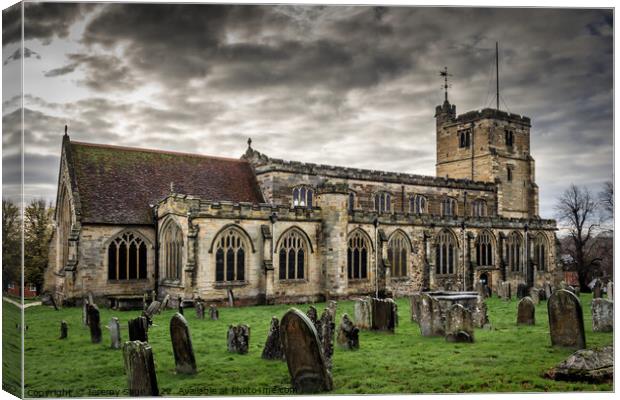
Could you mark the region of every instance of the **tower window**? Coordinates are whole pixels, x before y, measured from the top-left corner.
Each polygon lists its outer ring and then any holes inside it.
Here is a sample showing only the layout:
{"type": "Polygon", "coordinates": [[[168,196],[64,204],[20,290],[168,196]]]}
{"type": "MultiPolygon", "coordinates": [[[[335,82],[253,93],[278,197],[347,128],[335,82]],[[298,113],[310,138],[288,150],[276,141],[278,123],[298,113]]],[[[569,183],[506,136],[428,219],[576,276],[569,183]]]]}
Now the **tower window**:
{"type": "Polygon", "coordinates": [[[349,192],[348,199],[348,209],[351,213],[354,210],[355,206],[355,193],[353,192],[349,192]]]}
{"type": "Polygon", "coordinates": [[[471,139],[471,129],[463,129],[458,132],[459,136],[459,147],[462,148],[466,148],[470,147],[471,139]]]}
{"type": "Polygon", "coordinates": [[[512,172],[513,167],[512,166],[508,166],[507,169],[507,181],[512,181],[513,179],[513,170],[512,172]]]}
{"type": "Polygon", "coordinates": [[[505,138],[506,146],[511,147],[513,146],[514,138],[514,132],[511,130],[506,130],[505,133],[505,138]]]}

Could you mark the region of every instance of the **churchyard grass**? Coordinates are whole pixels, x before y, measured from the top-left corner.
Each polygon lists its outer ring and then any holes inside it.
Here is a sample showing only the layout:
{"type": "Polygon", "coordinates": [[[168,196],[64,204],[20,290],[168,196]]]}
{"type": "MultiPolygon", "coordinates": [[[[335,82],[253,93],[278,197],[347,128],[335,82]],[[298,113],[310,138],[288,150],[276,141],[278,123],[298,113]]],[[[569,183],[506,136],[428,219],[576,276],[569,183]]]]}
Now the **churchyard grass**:
{"type": "Polygon", "coordinates": [[[17,396],[21,395],[20,383],[21,379],[21,337],[19,327],[21,324],[21,318],[20,309],[15,305],[10,302],[3,299],[2,306],[2,328],[3,332],[2,349],[2,364],[3,362],[2,377],[3,389],[17,396]]]}
{"type": "MultiPolygon", "coordinates": [[[[536,306],[536,326],[516,326],[517,300],[506,302],[496,298],[486,300],[493,330],[475,329],[475,343],[447,343],[443,337],[421,337],[418,324],[410,322],[409,298],[398,299],[399,323],[395,334],[360,331],[360,350],[346,351],[336,347],[333,362],[334,393],[425,393],[591,391],[612,390],[612,385],[553,381],[542,378],[544,372],[571,354],[571,349],[551,348],[545,300],[536,306]]],[[[220,308],[220,320],[197,319],[194,309],[186,309],[185,314],[191,333],[198,371],[197,375],[176,375],[168,322],[175,311],[167,310],[156,316],[148,335],[153,350],[160,392],[164,395],[209,395],[288,394],[277,389],[290,387],[290,379],[285,362],[262,360],[261,355],[272,316],[282,317],[290,305],[220,308]],[[246,323],[251,327],[249,354],[244,355],[227,353],[226,336],[228,325],[246,323]]],[[[101,307],[102,344],[91,344],[88,329],[81,324],[81,308],[64,308],[58,311],[46,306],[37,306],[26,309],[26,321],[25,376],[27,397],[54,397],[52,390],[63,390],[71,396],[102,396],[123,395],[126,384],[121,350],[111,350],[109,332],[105,327],[112,316],[119,317],[123,341],[127,340],[127,320],[139,315],[140,311],[118,312],[101,307]],[[69,326],[68,339],[59,341],[60,323],[64,318],[69,326]]],[[[591,294],[582,294],[587,346],[591,348],[612,344],[613,333],[593,333],[590,311],[591,294]]],[[[353,317],[354,301],[340,301],[337,310],[337,327],[344,311],[353,317]]],[[[309,305],[295,305],[305,313],[309,305]]],[[[326,304],[315,304],[320,314],[326,304]]]]}

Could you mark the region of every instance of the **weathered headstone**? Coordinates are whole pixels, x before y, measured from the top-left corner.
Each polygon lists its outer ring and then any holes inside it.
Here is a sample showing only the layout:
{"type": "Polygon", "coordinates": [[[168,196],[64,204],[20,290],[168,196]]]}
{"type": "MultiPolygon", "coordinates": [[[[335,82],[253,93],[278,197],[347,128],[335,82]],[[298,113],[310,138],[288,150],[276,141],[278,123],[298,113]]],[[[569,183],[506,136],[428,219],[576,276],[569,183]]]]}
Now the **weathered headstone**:
{"type": "Polygon", "coordinates": [[[474,342],[474,329],[472,313],[461,304],[455,303],[449,307],[446,313],[446,340],[450,342],[474,342]]]}
{"type": "Polygon", "coordinates": [[[613,300],[613,294],[614,286],[613,281],[609,281],[607,284],[607,297],[609,300],[613,300]]]}
{"type": "Polygon", "coordinates": [[[249,349],[250,331],[250,327],[244,324],[234,326],[230,325],[228,329],[227,337],[228,351],[234,353],[243,354],[247,354],[249,349]]]}
{"type": "Polygon", "coordinates": [[[472,315],[474,326],[478,328],[489,327],[489,321],[486,303],[482,297],[478,296],[475,306],[472,312],[472,315]]]}
{"type": "Polygon", "coordinates": [[[282,346],[280,331],[280,327],[278,317],[272,317],[269,331],[265,346],[262,353],[261,358],[269,360],[283,360],[284,356],[282,346]]]}
{"type": "Polygon", "coordinates": [[[439,301],[424,292],[421,296],[419,319],[420,330],[422,336],[444,336],[445,331],[444,326],[443,318],[439,301]]]}
{"type": "Polygon", "coordinates": [[[170,301],[170,295],[168,294],[167,293],[163,300],[161,304],[160,311],[163,310],[167,309],[169,301],[170,301]]]}
{"type": "Polygon", "coordinates": [[[197,302],[195,303],[195,307],[196,315],[197,319],[204,319],[205,317],[205,310],[204,306],[202,302],[197,302]]]}
{"type": "Polygon", "coordinates": [[[421,294],[419,293],[414,293],[410,298],[410,303],[411,321],[414,322],[418,322],[419,320],[420,304],[421,294]]]}
{"type": "Polygon", "coordinates": [[[517,299],[521,299],[527,296],[528,294],[528,288],[527,284],[523,283],[519,283],[517,287],[517,299]]]}
{"type": "Polygon", "coordinates": [[[501,283],[502,297],[502,299],[507,300],[511,300],[512,296],[511,286],[510,282],[507,282],[505,281],[501,283]]]}
{"type": "Polygon", "coordinates": [[[177,313],[171,318],[170,325],[170,333],[175,361],[176,369],[177,374],[196,374],[196,363],[190,334],[188,325],[183,315],[177,313]]]}
{"type": "Polygon", "coordinates": [[[384,299],[372,298],[371,302],[372,322],[371,329],[381,331],[394,332],[396,323],[395,310],[395,302],[391,299],[384,299]]]}
{"type": "Polygon", "coordinates": [[[342,317],[338,332],[337,339],[338,344],[341,348],[349,350],[354,350],[359,349],[359,330],[353,323],[349,318],[346,312],[342,317]]]}
{"type": "Polygon", "coordinates": [[[574,382],[575,381],[583,381],[591,383],[613,383],[614,355],[613,346],[607,346],[600,349],[592,350],[579,350],[574,353],[555,367],[545,373],[544,376],[550,379],[574,382]]]}
{"type": "Polygon", "coordinates": [[[333,300],[329,300],[327,303],[327,307],[330,311],[332,316],[335,318],[337,310],[337,301],[333,300]]]}
{"type": "Polygon", "coordinates": [[[88,311],[87,313],[88,307],[88,300],[85,298],[84,297],[82,304],[82,322],[84,327],[88,327],[88,311]]]}
{"type": "Polygon", "coordinates": [[[128,323],[129,341],[135,341],[148,342],[148,321],[146,317],[141,316],[134,319],[130,319],[128,323]]]}
{"type": "Polygon", "coordinates": [[[327,364],[327,368],[331,370],[333,351],[334,353],[335,325],[334,318],[330,309],[326,308],[323,312],[321,316],[319,325],[320,329],[320,334],[319,336],[323,353],[327,364]]]}
{"type": "Polygon", "coordinates": [[[538,305],[540,302],[540,293],[539,289],[538,289],[534,287],[530,288],[530,296],[529,296],[534,304],[534,305],[538,305]]]}
{"type": "Polygon", "coordinates": [[[549,282],[545,282],[544,287],[546,300],[549,300],[553,292],[553,290],[551,285],[549,282]]]}
{"type": "Polygon", "coordinates": [[[93,343],[100,343],[101,341],[102,333],[100,323],[100,315],[98,307],[94,304],[89,304],[87,309],[89,329],[90,329],[91,341],[93,343]]]}
{"type": "Polygon", "coordinates": [[[517,320],[517,325],[535,325],[535,305],[533,301],[530,297],[525,297],[518,302],[517,320]]]}
{"type": "Polygon", "coordinates": [[[155,314],[158,313],[160,308],[161,304],[159,301],[155,300],[149,305],[145,311],[143,311],[143,316],[147,317],[148,320],[152,319],[155,314]]]}
{"type": "Polygon", "coordinates": [[[392,299],[390,297],[390,299],[392,303],[392,310],[393,308],[392,314],[393,312],[394,326],[397,327],[398,327],[399,320],[398,319],[398,306],[396,302],[392,299]]]}
{"type": "Polygon", "coordinates": [[[143,304],[143,311],[147,311],[146,310],[149,304],[148,299],[148,294],[144,292],[142,300],[143,304]]]}
{"type": "Polygon", "coordinates": [[[598,298],[602,298],[602,293],[603,285],[601,280],[599,279],[597,279],[594,285],[593,290],[593,297],[594,299],[598,298]]]}
{"type": "Polygon", "coordinates": [[[234,307],[235,303],[234,295],[232,289],[228,289],[227,293],[228,297],[228,306],[230,307],[234,307]]]}
{"type": "Polygon", "coordinates": [[[156,301],[157,299],[156,292],[157,291],[153,290],[151,292],[151,303],[156,301]]]}
{"type": "Polygon", "coordinates": [[[158,396],[159,393],[152,351],[151,347],[148,343],[137,341],[128,341],[123,346],[123,353],[125,369],[128,385],[128,396],[158,396]]]}
{"type": "Polygon", "coordinates": [[[121,349],[122,345],[121,344],[120,325],[117,317],[112,317],[109,323],[108,328],[110,333],[111,343],[111,349],[121,349]]]}
{"type": "Polygon", "coordinates": [[[178,313],[181,313],[179,314],[184,315],[184,310],[182,297],[180,295],[177,300],[178,313]]]}
{"type": "Polygon", "coordinates": [[[219,312],[217,308],[214,304],[211,304],[209,308],[209,316],[210,320],[218,320],[219,318],[219,312]]]}
{"type": "Polygon", "coordinates": [[[300,311],[292,308],[282,317],[281,326],[282,343],[293,387],[297,393],[314,393],[332,390],[333,385],[332,378],[327,366],[316,330],[312,321],[300,311]]]}
{"type": "Polygon", "coordinates": [[[371,311],[370,302],[369,298],[360,298],[355,300],[354,310],[355,316],[355,322],[356,326],[360,329],[370,329],[372,321],[372,316],[371,311]]]}
{"type": "Polygon", "coordinates": [[[582,310],[579,299],[571,292],[563,289],[559,289],[554,292],[547,303],[550,333],[552,345],[582,349],[586,347],[585,335],[582,310]]]}
{"type": "Polygon", "coordinates": [[[613,314],[613,301],[606,299],[600,298],[596,298],[592,300],[591,306],[593,330],[595,332],[612,332],[613,330],[614,315],[613,314]]]}
{"type": "Polygon", "coordinates": [[[60,324],[60,335],[59,339],[66,339],[68,336],[68,327],[67,322],[63,320],[60,324]]]}
{"type": "Polygon", "coordinates": [[[317,326],[318,318],[318,314],[317,310],[314,306],[310,306],[307,312],[307,315],[308,317],[315,326],[316,327],[317,326]]]}

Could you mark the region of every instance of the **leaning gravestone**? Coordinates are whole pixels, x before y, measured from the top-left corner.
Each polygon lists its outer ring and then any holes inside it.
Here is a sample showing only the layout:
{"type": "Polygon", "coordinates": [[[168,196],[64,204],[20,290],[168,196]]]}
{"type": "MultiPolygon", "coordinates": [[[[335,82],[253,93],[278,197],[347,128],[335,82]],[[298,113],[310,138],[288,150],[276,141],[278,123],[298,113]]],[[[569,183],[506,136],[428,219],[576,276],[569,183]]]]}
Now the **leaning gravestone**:
{"type": "Polygon", "coordinates": [[[554,292],[547,303],[550,333],[552,345],[582,349],[586,347],[585,335],[582,310],[579,299],[571,292],[563,289],[559,289],[554,292]]]}
{"type": "Polygon", "coordinates": [[[478,296],[476,303],[472,311],[472,315],[474,326],[478,328],[490,327],[490,323],[489,321],[486,303],[482,297],[478,296]]]}
{"type": "Polygon", "coordinates": [[[360,329],[370,329],[372,317],[370,306],[370,302],[369,298],[360,298],[355,300],[354,310],[355,318],[355,322],[356,326],[360,329]]]}
{"type": "Polygon", "coordinates": [[[234,326],[230,325],[228,329],[227,338],[228,351],[234,353],[243,354],[247,354],[249,349],[250,331],[250,327],[244,324],[234,326]]]}
{"type": "Polygon", "coordinates": [[[150,321],[157,312],[158,314],[161,304],[159,301],[155,300],[149,305],[145,311],[143,311],[143,316],[147,317],[150,321]]]}
{"type": "Polygon", "coordinates": [[[142,316],[134,319],[129,320],[128,323],[129,341],[135,341],[148,342],[148,321],[146,317],[142,316]]]}
{"type": "Polygon", "coordinates": [[[68,327],[67,322],[63,320],[60,325],[60,335],[59,339],[66,339],[68,336],[68,327]]]}
{"type": "Polygon", "coordinates": [[[87,309],[88,317],[89,329],[90,327],[91,341],[93,343],[100,343],[101,341],[102,333],[100,325],[100,315],[98,307],[94,304],[89,304],[87,309]]]}
{"type": "Polygon", "coordinates": [[[446,313],[446,341],[451,342],[474,342],[474,329],[473,320],[471,312],[462,305],[457,303],[455,303],[449,307],[446,313]]]}
{"type": "Polygon", "coordinates": [[[284,356],[282,346],[281,339],[279,321],[276,316],[272,317],[269,331],[267,339],[262,353],[261,358],[268,360],[283,360],[284,356]]]}
{"type": "Polygon", "coordinates": [[[159,393],[152,351],[151,347],[148,343],[137,341],[127,341],[123,347],[123,353],[125,369],[128,385],[128,396],[158,396],[159,393]]]}
{"type": "Polygon", "coordinates": [[[171,318],[170,325],[170,333],[176,368],[176,372],[179,374],[196,374],[196,363],[190,334],[188,325],[183,315],[177,313],[171,318]]]}
{"type": "Polygon", "coordinates": [[[293,388],[298,393],[314,393],[332,390],[333,384],[331,375],[328,369],[314,324],[307,316],[293,307],[283,317],[280,325],[281,327],[282,343],[293,388]]]}
{"type": "Polygon", "coordinates": [[[613,314],[613,301],[606,299],[600,298],[596,298],[592,300],[591,306],[593,330],[595,332],[612,332],[613,330],[614,315],[613,314]]]}
{"type": "Polygon", "coordinates": [[[196,315],[197,319],[204,319],[205,317],[205,310],[204,306],[202,302],[198,301],[197,303],[196,301],[195,307],[196,315]]]}
{"type": "Polygon", "coordinates": [[[228,289],[227,293],[228,297],[228,306],[230,307],[234,307],[235,303],[234,295],[232,289],[228,289]]]}
{"type": "Polygon", "coordinates": [[[209,309],[209,316],[211,320],[218,320],[219,318],[219,312],[216,306],[212,304],[209,309]]]}
{"type": "Polygon", "coordinates": [[[528,288],[527,284],[523,283],[519,283],[517,287],[517,299],[521,299],[527,296],[528,294],[528,288]]]}
{"type": "Polygon", "coordinates": [[[331,371],[332,359],[334,348],[335,324],[330,308],[326,308],[323,312],[319,321],[319,326],[320,332],[319,336],[321,343],[321,347],[327,364],[327,368],[331,371]]]}
{"type": "Polygon", "coordinates": [[[534,305],[538,305],[540,302],[540,293],[539,289],[533,287],[531,288],[530,289],[530,296],[529,296],[534,304],[534,305]]]}
{"type": "Polygon", "coordinates": [[[371,330],[385,331],[393,333],[396,325],[396,315],[395,317],[396,310],[394,301],[391,298],[385,299],[372,298],[370,302],[371,303],[372,321],[371,330]]]}
{"type": "Polygon", "coordinates": [[[167,293],[163,300],[161,304],[160,311],[163,310],[165,310],[168,306],[168,304],[170,299],[170,295],[168,294],[167,293]]]}
{"type": "Polygon", "coordinates": [[[425,293],[421,295],[419,318],[420,331],[422,336],[444,336],[445,329],[440,304],[438,300],[431,296],[425,293]]]}
{"type": "Polygon", "coordinates": [[[517,325],[535,325],[535,305],[530,297],[525,297],[518,302],[517,325]]]}
{"type": "Polygon", "coordinates": [[[178,313],[181,313],[179,314],[184,315],[184,310],[182,297],[180,295],[177,300],[178,313]]]}
{"type": "Polygon", "coordinates": [[[349,318],[346,312],[342,317],[342,319],[339,328],[337,339],[338,344],[341,348],[349,350],[354,350],[359,349],[359,330],[353,323],[349,318]]]}
{"type": "Polygon", "coordinates": [[[414,293],[410,298],[410,303],[411,321],[414,322],[418,322],[419,320],[420,304],[421,294],[419,293],[414,293]]]}
{"type": "Polygon", "coordinates": [[[117,317],[113,317],[110,321],[108,327],[110,333],[111,343],[111,348],[114,349],[120,349],[121,347],[121,343],[120,326],[119,321],[117,317]]]}

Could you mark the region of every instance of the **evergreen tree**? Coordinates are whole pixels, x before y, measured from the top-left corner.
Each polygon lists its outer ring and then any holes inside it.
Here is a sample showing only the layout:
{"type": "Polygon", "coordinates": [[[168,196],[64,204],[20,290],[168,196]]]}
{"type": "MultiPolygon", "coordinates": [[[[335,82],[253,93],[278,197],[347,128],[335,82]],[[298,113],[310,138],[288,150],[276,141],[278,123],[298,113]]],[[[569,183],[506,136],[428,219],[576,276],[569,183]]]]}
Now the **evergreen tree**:
{"type": "Polygon", "coordinates": [[[21,260],[21,250],[20,215],[18,207],[13,202],[6,200],[2,200],[2,261],[3,287],[5,290],[9,281],[20,282],[21,260]]]}
{"type": "Polygon", "coordinates": [[[38,290],[42,287],[45,268],[47,267],[49,247],[49,243],[52,232],[52,207],[47,207],[43,199],[33,201],[25,208],[24,215],[24,243],[25,247],[24,262],[24,266],[25,282],[36,285],[38,290]]]}

